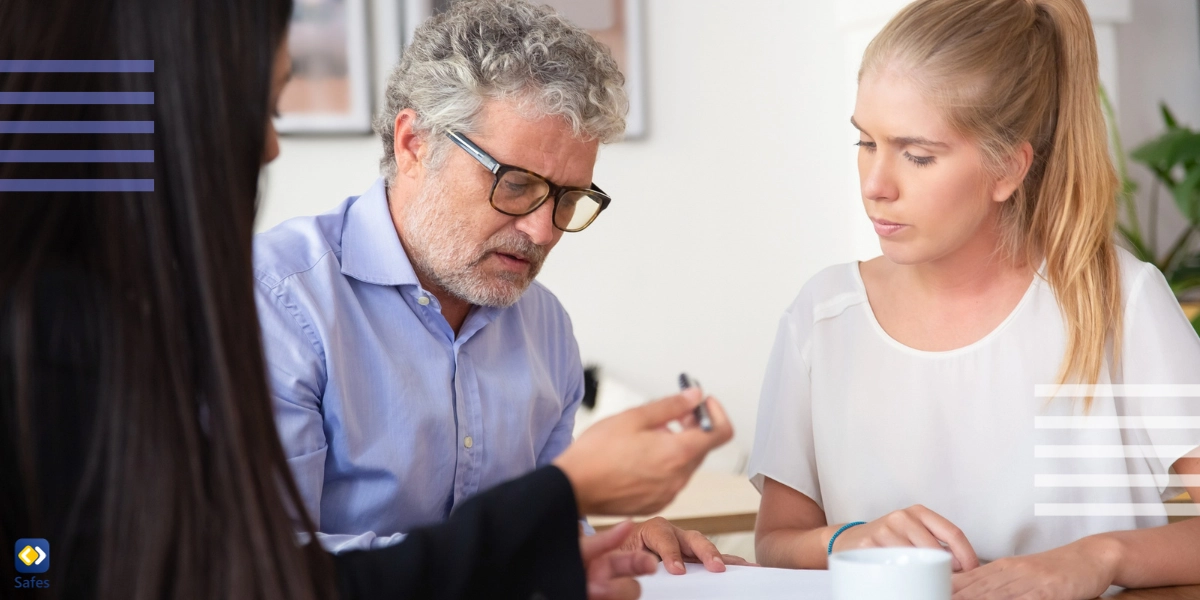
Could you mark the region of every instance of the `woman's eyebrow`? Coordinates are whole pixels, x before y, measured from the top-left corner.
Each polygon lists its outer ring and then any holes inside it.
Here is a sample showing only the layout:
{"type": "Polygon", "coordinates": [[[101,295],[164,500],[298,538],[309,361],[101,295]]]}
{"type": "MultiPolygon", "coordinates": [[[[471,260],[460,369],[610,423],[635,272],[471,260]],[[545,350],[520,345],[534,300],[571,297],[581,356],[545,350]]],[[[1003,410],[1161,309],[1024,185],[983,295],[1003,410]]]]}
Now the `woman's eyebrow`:
{"type": "Polygon", "coordinates": [[[948,148],[949,144],[942,142],[935,141],[922,137],[905,136],[903,137],[896,137],[888,138],[890,143],[900,146],[907,146],[912,145],[939,148],[948,148]]]}
{"type": "MultiPolygon", "coordinates": [[[[912,145],[939,148],[948,148],[949,144],[918,136],[903,136],[901,137],[892,137],[888,138],[889,143],[900,146],[907,146],[912,145]]],[[[850,121],[851,125],[861,132],[866,133],[860,125],[856,121],[852,115],[850,121]]]]}

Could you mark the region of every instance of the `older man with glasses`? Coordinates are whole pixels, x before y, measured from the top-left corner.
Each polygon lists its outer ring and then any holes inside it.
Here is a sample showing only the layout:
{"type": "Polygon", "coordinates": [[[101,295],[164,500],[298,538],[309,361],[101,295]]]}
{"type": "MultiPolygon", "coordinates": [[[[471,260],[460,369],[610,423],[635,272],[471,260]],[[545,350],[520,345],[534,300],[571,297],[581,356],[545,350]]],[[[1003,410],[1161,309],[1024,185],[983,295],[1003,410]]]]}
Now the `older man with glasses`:
{"type": "MultiPolygon", "coordinates": [[[[599,145],[622,135],[627,104],[621,75],[607,49],[550,10],[517,0],[462,1],[420,27],[388,83],[387,105],[375,123],[384,143],[383,176],[369,191],[320,216],[289,220],[255,239],[256,289],[278,427],[293,472],[325,546],[335,552],[391,544],[417,525],[440,521],[471,495],[549,463],[570,444],[575,412],[584,393],[583,370],[569,317],[554,296],[533,279],[564,232],[583,231],[610,205],[610,198],[591,181],[599,145]]],[[[712,571],[724,570],[722,557],[707,539],[658,519],[639,526],[627,546],[656,552],[672,572],[683,573],[682,560],[700,560],[712,571]]]]}

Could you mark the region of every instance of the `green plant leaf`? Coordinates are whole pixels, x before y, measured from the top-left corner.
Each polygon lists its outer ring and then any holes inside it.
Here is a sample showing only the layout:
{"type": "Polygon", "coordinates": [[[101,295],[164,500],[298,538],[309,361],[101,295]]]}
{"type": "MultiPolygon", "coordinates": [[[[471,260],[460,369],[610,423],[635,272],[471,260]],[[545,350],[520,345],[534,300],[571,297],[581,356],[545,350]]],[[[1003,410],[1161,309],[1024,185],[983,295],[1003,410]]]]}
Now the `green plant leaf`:
{"type": "Polygon", "coordinates": [[[1177,206],[1190,224],[1195,225],[1200,224],[1200,168],[1194,168],[1185,173],[1185,178],[1173,187],[1171,191],[1177,206]]]}
{"type": "Polygon", "coordinates": [[[1135,195],[1139,188],[1138,183],[1134,180],[1130,178],[1127,178],[1122,181],[1122,189],[1120,193],[1125,196],[1130,197],[1135,195]]]}
{"type": "Polygon", "coordinates": [[[1175,276],[1169,283],[1172,290],[1176,297],[1182,297],[1188,292],[1194,289],[1200,288],[1200,275],[1196,275],[1189,278],[1175,276]]]}
{"type": "Polygon", "coordinates": [[[1197,334],[1200,335],[1200,314],[1198,314],[1191,322],[1197,334]]]}
{"type": "Polygon", "coordinates": [[[1169,108],[1164,102],[1160,102],[1160,112],[1164,122],[1169,129],[1174,129],[1178,127],[1178,122],[1169,108]]]}
{"type": "Polygon", "coordinates": [[[1200,134],[1184,128],[1171,129],[1155,138],[1139,146],[1132,151],[1131,156],[1134,160],[1155,170],[1161,181],[1164,174],[1157,171],[1169,172],[1174,166],[1200,158],[1200,134]]]}

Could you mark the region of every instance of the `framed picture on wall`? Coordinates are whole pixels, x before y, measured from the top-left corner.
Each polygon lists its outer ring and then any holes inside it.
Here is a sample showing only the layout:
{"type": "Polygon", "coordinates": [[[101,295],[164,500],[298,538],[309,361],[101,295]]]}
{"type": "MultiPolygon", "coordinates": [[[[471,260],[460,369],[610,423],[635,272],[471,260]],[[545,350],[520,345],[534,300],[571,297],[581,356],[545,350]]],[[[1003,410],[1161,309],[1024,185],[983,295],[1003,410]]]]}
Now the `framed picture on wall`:
{"type": "MultiPolygon", "coordinates": [[[[608,46],[626,79],[625,87],[630,103],[625,139],[637,139],[645,136],[647,131],[646,102],[644,89],[643,16],[642,0],[535,0],[551,6],[572,22],[586,30],[599,41],[608,46]]],[[[455,0],[408,0],[405,7],[404,36],[405,43],[411,40],[411,32],[424,18],[446,9],[455,0]]]]}
{"type": "Polygon", "coordinates": [[[642,0],[540,0],[552,6],[567,18],[587,31],[600,42],[608,46],[626,79],[625,87],[630,103],[630,110],[627,116],[626,139],[642,138],[646,132],[645,106],[642,71],[644,63],[642,43],[642,0]]]}
{"type": "Polygon", "coordinates": [[[646,111],[643,72],[645,58],[643,51],[642,0],[553,0],[548,2],[570,19],[586,29],[597,39],[608,46],[626,78],[625,88],[630,102],[630,110],[627,118],[626,139],[636,139],[646,136],[646,111]]]}
{"type": "Polygon", "coordinates": [[[279,99],[279,116],[275,121],[277,130],[283,133],[367,133],[371,131],[371,89],[368,54],[368,35],[365,0],[296,0],[289,31],[288,44],[293,66],[293,77],[279,99]]]}

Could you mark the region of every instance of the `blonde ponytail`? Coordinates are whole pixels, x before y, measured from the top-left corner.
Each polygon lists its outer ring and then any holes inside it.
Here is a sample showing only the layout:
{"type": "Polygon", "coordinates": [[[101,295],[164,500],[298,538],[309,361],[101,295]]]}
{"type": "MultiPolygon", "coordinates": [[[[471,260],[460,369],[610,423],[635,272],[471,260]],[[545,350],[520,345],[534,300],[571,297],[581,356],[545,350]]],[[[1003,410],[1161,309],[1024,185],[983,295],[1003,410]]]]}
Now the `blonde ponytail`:
{"type": "Polygon", "coordinates": [[[1058,382],[1095,383],[1101,374],[1109,346],[1119,350],[1122,331],[1119,267],[1112,234],[1115,224],[1117,179],[1109,157],[1105,124],[1099,102],[1098,58],[1090,20],[1082,0],[920,0],[904,8],[868,46],[858,78],[894,65],[916,73],[930,98],[943,108],[949,124],[978,142],[989,167],[999,174],[1020,144],[1029,141],[1035,154],[1024,183],[1001,209],[1002,251],[1014,261],[1036,264],[1044,258],[1046,277],[1056,295],[1065,324],[1066,344],[1058,382]]]}
{"type": "Polygon", "coordinates": [[[1032,235],[1042,245],[1048,279],[1054,289],[1067,326],[1066,349],[1058,379],[1095,383],[1103,366],[1108,342],[1113,343],[1114,359],[1119,355],[1122,320],[1120,276],[1113,236],[1117,208],[1114,200],[1118,182],[1109,156],[1106,126],[1099,101],[1098,59],[1092,25],[1081,0],[1041,0],[1038,5],[1054,25],[1059,53],[1057,125],[1032,218],[1032,235]]]}

